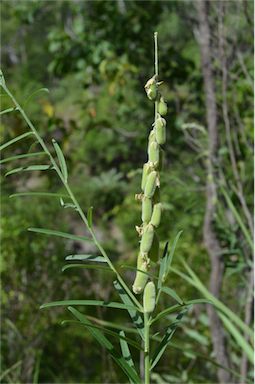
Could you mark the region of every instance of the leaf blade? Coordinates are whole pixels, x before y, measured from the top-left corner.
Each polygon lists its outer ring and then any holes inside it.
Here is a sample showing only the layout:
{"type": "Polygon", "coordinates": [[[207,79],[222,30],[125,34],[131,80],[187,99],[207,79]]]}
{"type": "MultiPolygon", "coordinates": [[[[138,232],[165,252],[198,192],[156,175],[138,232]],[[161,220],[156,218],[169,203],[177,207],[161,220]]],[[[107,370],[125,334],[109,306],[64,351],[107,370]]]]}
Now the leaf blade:
{"type": "Polygon", "coordinates": [[[63,232],[49,229],[43,228],[38,228],[30,227],[32,228],[28,228],[28,231],[34,232],[42,234],[49,235],[57,236],[65,238],[72,240],[81,241],[92,241],[92,240],[88,238],[83,236],[79,236],[63,232]]]}
{"type": "Polygon", "coordinates": [[[125,310],[129,309],[133,309],[136,307],[129,305],[124,304],[117,302],[106,301],[100,300],[64,300],[62,301],[56,301],[48,303],[46,303],[40,306],[40,309],[59,306],[77,306],[75,305],[82,306],[98,306],[112,308],[125,310]]]}
{"type": "Polygon", "coordinates": [[[103,256],[92,255],[88,254],[80,254],[76,255],[68,255],[65,259],[65,260],[72,261],[87,261],[103,263],[107,263],[107,262],[103,256]]]}
{"type": "Polygon", "coordinates": [[[22,134],[18,136],[17,136],[13,139],[12,139],[5,143],[0,146],[0,151],[22,139],[27,137],[34,134],[32,133],[34,132],[26,132],[22,134]]]}
{"type": "Polygon", "coordinates": [[[66,183],[68,178],[68,174],[66,162],[64,155],[59,145],[54,138],[53,140],[52,138],[52,142],[57,155],[60,167],[65,183],[66,183]]]}

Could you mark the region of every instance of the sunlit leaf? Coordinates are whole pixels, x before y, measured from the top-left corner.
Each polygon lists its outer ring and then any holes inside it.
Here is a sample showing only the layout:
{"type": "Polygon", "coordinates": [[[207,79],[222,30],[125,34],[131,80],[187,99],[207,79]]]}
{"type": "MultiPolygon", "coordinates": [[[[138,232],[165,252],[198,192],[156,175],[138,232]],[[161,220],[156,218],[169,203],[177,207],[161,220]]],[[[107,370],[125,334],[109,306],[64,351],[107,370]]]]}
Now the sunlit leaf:
{"type": "Polygon", "coordinates": [[[49,229],[41,228],[28,228],[28,231],[34,232],[47,235],[51,235],[66,238],[71,240],[80,241],[92,241],[92,240],[88,238],[83,236],[79,236],[67,233],[49,229]]]}
{"type": "Polygon", "coordinates": [[[98,306],[112,308],[121,309],[123,310],[134,309],[135,307],[131,305],[121,304],[123,303],[109,301],[95,300],[64,300],[62,301],[58,301],[47,303],[44,304],[40,306],[40,309],[59,306],[70,306],[68,305],[74,306],[78,305],[79,306],[98,306]]]}
{"type": "Polygon", "coordinates": [[[16,173],[30,171],[42,171],[46,170],[53,169],[53,166],[49,165],[33,165],[29,166],[16,168],[6,173],[5,176],[8,176],[16,173]]]}
{"type": "Polygon", "coordinates": [[[65,258],[65,260],[74,261],[87,261],[96,262],[105,263],[107,262],[103,256],[92,255],[88,254],[80,254],[76,255],[70,255],[65,258]]]}
{"type": "Polygon", "coordinates": [[[62,272],[63,272],[68,269],[77,268],[90,269],[103,270],[105,271],[114,273],[112,269],[106,266],[102,266],[99,264],[88,264],[82,263],[84,264],[67,264],[62,267],[62,272]]]}

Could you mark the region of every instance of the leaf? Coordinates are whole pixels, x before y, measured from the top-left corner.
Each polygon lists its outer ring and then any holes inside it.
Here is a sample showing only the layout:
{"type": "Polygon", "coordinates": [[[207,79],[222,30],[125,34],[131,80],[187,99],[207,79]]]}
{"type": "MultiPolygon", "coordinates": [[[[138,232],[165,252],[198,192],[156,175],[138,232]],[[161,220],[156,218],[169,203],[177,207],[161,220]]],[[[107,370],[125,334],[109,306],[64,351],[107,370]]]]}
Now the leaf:
{"type": "Polygon", "coordinates": [[[175,238],[169,254],[167,257],[167,258],[166,275],[164,280],[164,274],[163,276],[163,280],[164,282],[167,276],[170,271],[170,269],[174,253],[179,239],[183,231],[179,231],[175,238]]]}
{"type": "Polygon", "coordinates": [[[68,195],[56,193],[44,192],[22,192],[20,193],[16,193],[9,196],[9,198],[18,197],[27,197],[32,196],[53,197],[57,197],[55,198],[63,197],[68,198],[68,195]]]}
{"type": "Polygon", "coordinates": [[[221,190],[230,209],[235,217],[235,218],[247,241],[251,248],[251,249],[253,253],[253,242],[252,237],[244,223],[236,208],[232,202],[226,190],[222,187],[221,186],[221,190]]]}
{"type": "Polygon", "coordinates": [[[28,231],[49,235],[57,236],[73,240],[78,241],[93,241],[87,237],[74,235],[72,234],[62,232],[54,230],[42,228],[28,228],[28,231]]]}
{"type": "Polygon", "coordinates": [[[65,260],[68,260],[73,261],[71,260],[89,261],[105,263],[107,263],[107,262],[103,256],[92,255],[86,254],[80,254],[76,255],[70,255],[65,258],[65,260]]]}
{"type": "MultiPolygon", "coordinates": [[[[128,309],[129,314],[142,339],[144,339],[144,324],[143,319],[136,307],[135,309],[128,309]]],[[[113,283],[113,284],[119,295],[123,303],[127,305],[133,305],[133,303],[131,299],[127,294],[123,288],[117,280],[116,279],[113,283]]]]}
{"type": "Polygon", "coordinates": [[[212,302],[206,299],[195,299],[197,300],[193,300],[187,301],[182,304],[175,305],[168,308],[167,308],[158,314],[151,322],[152,323],[153,323],[171,313],[177,312],[180,309],[185,309],[195,304],[203,304],[201,303],[208,304],[212,304],[212,302]]]}
{"type": "Polygon", "coordinates": [[[135,328],[127,327],[122,324],[118,324],[111,322],[99,319],[92,316],[87,315],[86,317],[96,323],[100,325],[105,326],[116,329],[125,331],[125,332],[137,334],[138,333],[136,329],[135,328]]]}
{"type": "Polygon", "coordinates": [[[20,135],[9,141],[5,143],[0,146],[0,151],[13,144],[20,140],[22,140],[22,139],[27,137],[34,134],[32,133],[34,132],[25,132],[25,133],[20,135]]]}
{"type": "Polygon", "coordinates": [[[152,363],[150,369],[151,370],[153,369],[160,359],[164,352],[167,347],[167,346],[175,332],[176,329],[179,322],[177,321],[169,326],[166,331],[164,336],[161,342],[156,350],[152,359],[152,363]]]}
{"type": "Polygon", "coordinates": [[[12,107],[1,111],[0,110],[0,115],[1,115],[15,111],[19,110],[15,107],[12,107]]]}
{"type": "MultiPolygon", "coordinates": [[[[121,337],[120,339],[120,343],[122,355],[123,357],[126,361],[130,367],[135,369],[135,368],[131,353],[130,352],[129,347],[127,341],[122,337],[125,337],[125,335],[124,331],[120,331],[119,334],[122,338],[121,337]]],[[[130,381],[132,383],[133,383],[131,379],[130,381]]]]}
{"type": "Polygon", "coordinates": [[[35,95],[40,92],[44,92],[49,93],[49,89],[47,88],[41,88],[39,89],[38,89],[31,93],[26,99],[24,103],[23,107],[24,109],[30,99],[35,95]]]}
{"type": "MultiPolygon", "coordinates": [[[[122,369],[131,380],[136,384],[140,384],[142,382],[141,381],[135,370],[130,367],[127,363],[123,357],[118,356],[111,342],[104,336],[100,330],[91,328],[92,327],[88,327],[89,331],[98,342],[103,347],[108,351],[115,361],[122,369]]],[[[88,326],[91,325],[91,324],[87,318],[78,311],[72,307],[68,307],[69,311],[84,324],[88,326]]]]}
{"type": "Polygon", "coordinates": [[[62,272],[63,272],[68,269],[73,268],[81,268],[92,269],[103,270],[114,273],[114,272],[111,268],[104,266],[102,266],[98,264],[92,265],[94,264],[67,264],[62,267],[62,272]]]}
{"type": "Polygon", "coordinates": [[[62,174],[65,182],[67,182],[68,176],[67,168],[65,159],[62,151],[60,147],[57,142],[53,138],[52,142],[56,152],[58,159],[62,174]]]}
{"type": "Polygon", "coordinates": [[[92,226],[92,219],[93,207],[90,207],[88,210],[87,216],[88,226],[90,229],[92,226]]]}
{"type": "Polygon", "coordinates": [[[0,164],[7,163],[5,162],[13,161],[25,158],[35,157],[45,155],[47,154],[44,152],[35,152],[33,153],[23,154],[15,156],[14,156],[0,160],[0,164]]]}
{"type": "Polygon", "coordinates": [[[253,338],[253,331],[232,311],[219,300],[208,291],[208,290],[198,277],[192,270],[184,260],[182,260],[182,262],[185,268],[188,272],[191,277],[188,276],[179,271],[172,268],[173,272],[174,272],[183,278],[198,289],[204,296],[207,299],[211,301],[216,308],[222,312],[233,322],[252,338],[253,338]]]}
{"type": "MultiPolygon", "coordinates": [[[[143,348],[136,342],[132,339],[128,338],[125,336],[124,337],[119,335],[119,333],[113,331],[106,328],[102,326],[93,324],[91,322],[91,325],[86,325],[88,327],[94,328],[102,330],[102,332],[110,335],[116,338],[120,341],[121,340],[123,340],[127,342],[135,348],[139,350],[139,351],[143,351],[143,348]]],[[[85,325],[84,323],[80,321],[68,320],[64,320],[61,322],[61,326],[62,325],[69,323],[74,323],[82,325],[85,325]]],[[[82,316],[86,316],[82,314],[78,311],[82,316]]],[[[88,319],[87,315],[86,318],[88,319]]]]}
{"type": "Polygon", "coordinates": [[[44,304],[40,306],[40,309],[59,306],[70,306],[68,305],[75,306],[75,305],[82,306],[98,306],[112,308],[127,310],[129,309],[133,309],[136,307],[129,305],[124,304],[117,302],[108,301],[96,300],[65,300],[63,301],[58,301],[47,303],[44,304]]]}
{"type": "MultiPolygon", "coordinates": [[[[162,285],[162,279],[164,274],[165,276],[166,271],[167,259],[168,250],[168,246],[169,242],[168,241],[165,245],[165,246],[162,257],[160,260],[159,278],[158,281],[158,289],[159,291],[162,285]]],[[[161,292],[158,292],[158,298],[160,293],[161,292]]]]}
{"type": "Polygon", "coordinates": [[[161,291],[169,295],[180,304],[181,304],[185,303],[183,301],[176,292],[172,289],[168,287],[164,287],[164,285],[161,289],[161,291]]]}
{"type": "Polygon", "coordinates": [[[28,171],[37,171],[53,169],[53,166],[49,165],[31,165],[33,166],[22,167],[16,168],[6,173],[5,176],[9,176],[9,175],[21,172],[28,171]]]}
{"type": "Polygon", "coordinates": [[[219,315],[225,326],[232,335],[236,341],[240,346],[242,349],[246,354],[251,364],[254,364],[254,351],[252,347],[248,343],[243,336],[234,325],[224,314],[220,313],[219,314],[219,315]]]}

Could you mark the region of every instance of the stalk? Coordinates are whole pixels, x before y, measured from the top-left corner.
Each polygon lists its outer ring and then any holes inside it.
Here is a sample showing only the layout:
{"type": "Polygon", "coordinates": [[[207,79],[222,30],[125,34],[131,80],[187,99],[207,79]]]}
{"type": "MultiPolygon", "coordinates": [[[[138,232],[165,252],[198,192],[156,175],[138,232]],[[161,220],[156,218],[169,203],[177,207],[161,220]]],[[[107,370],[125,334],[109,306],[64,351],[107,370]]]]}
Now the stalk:
{"type": "Polygon", "coordinates": [[[144,378],[144,384],[150,384],[150,325],[148,315],[148,313],[144,313],[144,373],[145,371],[144,378]]]}

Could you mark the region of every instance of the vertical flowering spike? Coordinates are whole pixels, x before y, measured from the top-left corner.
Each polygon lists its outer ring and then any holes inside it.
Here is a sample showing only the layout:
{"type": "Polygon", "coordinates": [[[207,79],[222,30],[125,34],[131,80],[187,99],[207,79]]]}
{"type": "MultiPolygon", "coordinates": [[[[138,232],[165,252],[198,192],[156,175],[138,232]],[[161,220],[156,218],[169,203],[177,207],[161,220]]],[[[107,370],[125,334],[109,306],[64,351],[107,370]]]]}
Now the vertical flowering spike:
{"type": "Polygon", "coordinates": [[[145,90],[149,99],[155,102],[155,115],[154,122],[148,138],[148,162],[144,164],[143,169],[141,185],[142,193],[136,195],[136,199],[142,202],[142,225],[136,226],[139,237],[141,237],[140,244],[140,250],[137,262],[137,272],[133,286],[133,290],[136,294],[141,293],[144,289],[144,304],[145,312],[149,313],[154,310],[155,302],[155,287],[153,282],[150,282],[146,285],[149,276],[141,271],[147,272],[149,268],[151,259],[157,262],[159,255],[159,240],[155,230],[160,225],[162,212],[162,205],[160,201],[160,178],[159,174],[163,165],[163,146],[166,141],[166,121],[162,116],[167,115],[167,105],[158,90],[163,81],[158,81],[158,62],[157,39],[157,33],[155,33],[155,75],[145,83],[145,90]]]}

